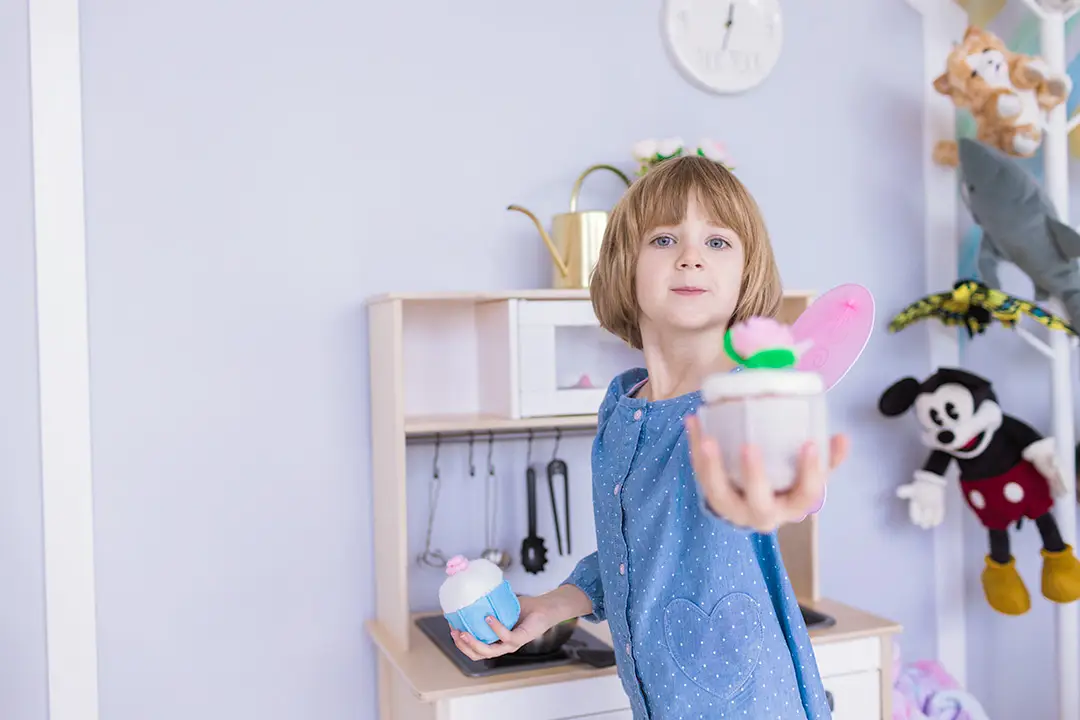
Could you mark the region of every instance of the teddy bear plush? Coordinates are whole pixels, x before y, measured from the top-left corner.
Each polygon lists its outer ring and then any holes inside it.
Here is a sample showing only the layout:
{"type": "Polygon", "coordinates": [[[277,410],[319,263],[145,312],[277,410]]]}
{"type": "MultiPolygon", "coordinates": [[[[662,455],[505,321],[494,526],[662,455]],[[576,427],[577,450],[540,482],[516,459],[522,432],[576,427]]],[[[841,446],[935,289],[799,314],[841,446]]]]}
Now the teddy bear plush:
{"type": "MultiPolygon", "coordinates": [[[[1016,157],[1032,157],[1042,142],[1043,125],[1047,112],[1065,101],[1071,90],[1071,80],[1067,75],[1051,73],[1043,60],[1037,57],[1012,52],[998,36],[975,26],[969,26],[961,43],[954,47],[947,58],[946,71],[933,82],[936,91],[951,98],[956,107],[969,110],[975,120],[978,140],[1016,157]]],[[[958,150],[956,141],[940,141],[934,149],[934,160],[940,164],[956,167],[958,163],[958,150]]]]}

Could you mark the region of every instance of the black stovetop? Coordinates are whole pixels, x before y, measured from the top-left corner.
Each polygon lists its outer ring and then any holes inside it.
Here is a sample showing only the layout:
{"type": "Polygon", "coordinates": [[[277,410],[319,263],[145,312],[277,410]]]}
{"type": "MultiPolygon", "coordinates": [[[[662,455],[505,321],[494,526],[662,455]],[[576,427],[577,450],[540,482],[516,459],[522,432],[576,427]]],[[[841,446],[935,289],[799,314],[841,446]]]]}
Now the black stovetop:
{"type": "MultiPolygon", "coordinates": [[[[451,637],[448,622],[440,615],[420,617],[415,621],[417,625],[453,663],[465,676],[481,677],[513,672],[567,665],[578,662],[572,655],[562,648],[546,655],[517,655],[512,653],[496,658],[474,662],[458,650],[451,637]]],[[[564,647],[572,649],[612,651],[610,646],[578,626],[564,647]]],[[[810,630],[827,628],[836,623],[834,618],[800,605],[806,625],[810,630]]]]}
{"type": "MultiPolygon", "coordinates": [[[[480,677],[519,671],[539,669],[572,664],[578,661],[562,648],[546,655],[517,655],[512,653],[488,660],[474,661],[465,656],[453,643],[446,619],[440,615],[420,617],[415,621],[417,625],[454,664],[465,676],[480,677]]],[[[578,626],[565,644],[566,648],[574,649],[611,651],[612,647],[578,626]]]]}

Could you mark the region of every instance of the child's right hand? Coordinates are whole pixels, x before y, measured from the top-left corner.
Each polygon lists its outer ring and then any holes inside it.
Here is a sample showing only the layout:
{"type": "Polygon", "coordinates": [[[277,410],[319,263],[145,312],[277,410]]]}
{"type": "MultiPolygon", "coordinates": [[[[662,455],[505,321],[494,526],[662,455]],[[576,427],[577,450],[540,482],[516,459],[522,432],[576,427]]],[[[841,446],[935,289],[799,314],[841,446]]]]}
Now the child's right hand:
{"type": "Polygon", "coordinates": [[[828,473],[844,460],[848,451],[848,438],[844,435],[832,436],[827,469],[821,463],[814,443],[807,443],[800,457],[796,479],[793,487],[782,493],[775,493],[765,473],[759,450],[748,446],[743,448],[742,467],[743,488],[736,487],[724,469],[721,453],[716,441],[702,432],[699,419],[694,415],[686,418],[692,464],[699,487],[710,509],[733,524],[766,533],[776,530],[780,525],[801,520],[823,495],[828,473]]]}
{"type": "Polygon", "coordinates": [[[474,661],[501,656],[516,651],[527,643],[537,638],[564,619],[555,616],[559,603],[548,595],[536,597],[520,596],[519,600],[521,611],[519,621],[511,631],[493,617],[486,618],[490,626],[499,638],[499,641],[489,645],[478,640],[470,634],[457,631],[451,627],[451,634],[455,644],[460,651],[474,661]]]}

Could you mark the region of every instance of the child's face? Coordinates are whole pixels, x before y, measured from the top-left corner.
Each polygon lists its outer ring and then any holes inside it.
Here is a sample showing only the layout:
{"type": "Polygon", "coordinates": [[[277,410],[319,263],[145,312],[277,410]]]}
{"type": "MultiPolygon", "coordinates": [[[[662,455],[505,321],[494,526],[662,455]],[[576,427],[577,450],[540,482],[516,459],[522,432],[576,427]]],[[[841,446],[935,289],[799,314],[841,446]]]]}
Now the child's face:
{"type": "Polygon", "coordinates": [[[648,230],[641,240],[636,266],[636,292],[641,314],[642,336],[649,335],[648,329],[664,334],[715,329],[723,331],[734,312],[739,296],[744,264],[744,251],[742,240],[733,230],[713,224],[703,213],[696,197],[691,197],[681,225],[674,227],[661,227],[648,230]]]}

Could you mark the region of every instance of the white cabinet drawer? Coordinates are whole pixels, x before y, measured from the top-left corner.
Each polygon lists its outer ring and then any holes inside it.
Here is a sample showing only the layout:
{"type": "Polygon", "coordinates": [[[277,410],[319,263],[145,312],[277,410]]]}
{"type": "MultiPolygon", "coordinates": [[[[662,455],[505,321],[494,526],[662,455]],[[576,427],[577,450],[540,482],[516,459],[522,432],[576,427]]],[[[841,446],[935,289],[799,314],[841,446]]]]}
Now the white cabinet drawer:
{"type": "Polygon", "coordinates": [[[848,641],[825,643],[814,645],[814,651],[820,674],[823,678],[836,675],[842,675],[864,671],[880,669],[882,656],[881,641],[877,636],[848,641]]]}
{"type": "Polygon", "coordinates": [[[882,704],[880,674],[877,670],[860,672],[823,678],[823,684],[826,690],[832,694],[834,703],[832,720],[881,720],[882,704]]]}
{"type": "Polygon", "coordinates": [[[630,720],[629,701],[616,674],[606,676],[553,684],[540,685],[464,697],[447,702],[445,716],[440,714],[440,720],[560,720],[583,718],[592,720],[630,720]]]}
{"type": "Polygon", "coordinates": [[[632,710],[628,709],[591,715],[576,717],[571,720],[633,720],[633,715],[632,710]]]}

